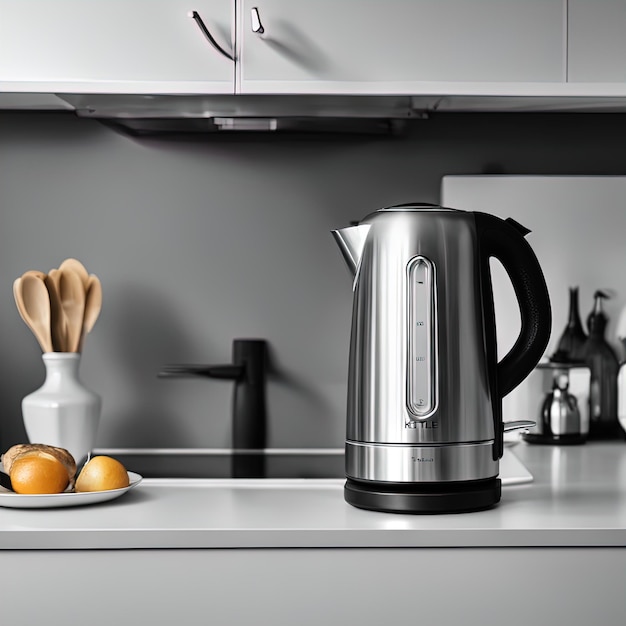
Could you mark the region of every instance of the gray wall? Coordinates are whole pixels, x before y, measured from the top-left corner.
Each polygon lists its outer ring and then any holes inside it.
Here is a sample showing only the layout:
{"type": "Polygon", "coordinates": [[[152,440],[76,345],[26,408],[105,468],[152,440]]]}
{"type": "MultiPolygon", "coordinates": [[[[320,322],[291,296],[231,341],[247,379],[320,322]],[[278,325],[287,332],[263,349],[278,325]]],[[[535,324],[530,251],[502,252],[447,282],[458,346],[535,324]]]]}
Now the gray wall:
{"type": "Polygon", "coordinates": [[[12,297],[12,281],[27,269],[49,270],[71,255],[79,259],[103,282],[104,306],[100,320],[87,340],[81,366],[82,380],[104,398],[98,447],[221,447],[229,445],[232,384],[223,381],[158,379],[156,375],[163,363],[229,363],[233,337],[264,337],[271,343],[271,374],[268,392],[269,446],[342,446],[351,298],[350,279],[329,232],[384,205],[415,200],[438,202],[442,175],[451,174],[496,173],[525,174],[626,174],[626,117],[616,114],[439,115],[416,123],[407,138],[309,138],[237,137],[182,141],[131,138],[70,114],[30,114],[5,112],[0,114],[0,365],[0,417],[2,448],[25,439],[21,418],[20,399],[43,382],[44,371],[37,343],[18,315],[12,297]]]}

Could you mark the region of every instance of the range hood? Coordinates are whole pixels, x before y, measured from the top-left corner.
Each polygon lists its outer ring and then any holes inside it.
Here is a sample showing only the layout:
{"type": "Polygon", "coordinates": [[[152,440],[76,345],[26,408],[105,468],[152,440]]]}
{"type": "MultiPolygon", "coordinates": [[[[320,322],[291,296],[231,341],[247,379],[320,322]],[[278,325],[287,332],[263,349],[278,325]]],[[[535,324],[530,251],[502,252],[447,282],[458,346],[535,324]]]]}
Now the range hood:
{"type": "Polygon", "coordinates": [[[626,93],[603,95],[590,95],[570,85],[561,85],[555,94],[547,87],[532,95],[461,93],[431,93],[415,95],[342,95],[338,94],[266,95],[250,95],[94,93],[0,94],[0,109],[21,108],[40,110],[61,108],[72,111],[80,117],[93,119],[123,132],[134,135],[153,135],[229,133],[235,131],[269,133],[326,133],[381,135],[399,135],[406,129],[410,120],[426,118],[432,112],[464,113],[469,112],[529,113],[540,112],[626,112],[626,93]],[[24,96],[29,104],[24,107],[24,96]]]}
{"type": "Polygon", "coordinates": [[[320,132],[372,134],[396,134],[402,131],[405,122],[424,115],[414,109],[412,98],[408,96],[367,96],[265,95],[261,96],[101,94],[56,94],[70,105],[78,116],[97,120],[135,135],[195,133],[214,133],[234,131],[261,132],[320,132]]]}

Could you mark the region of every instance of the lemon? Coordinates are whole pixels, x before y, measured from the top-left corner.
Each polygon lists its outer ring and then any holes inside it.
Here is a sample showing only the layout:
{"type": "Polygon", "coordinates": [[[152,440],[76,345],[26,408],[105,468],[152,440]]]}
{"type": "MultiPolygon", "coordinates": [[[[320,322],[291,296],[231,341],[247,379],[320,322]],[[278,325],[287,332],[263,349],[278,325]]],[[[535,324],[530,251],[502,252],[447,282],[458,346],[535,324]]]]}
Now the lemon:
{"type": "Polygon", "coordinates": [[[128,473],[123,464],[116,459],[103,455],[94,457],[87,462],[76,479],[75,492],[85,492],[102,491],[129,487],[129,478],[128,473]]]}

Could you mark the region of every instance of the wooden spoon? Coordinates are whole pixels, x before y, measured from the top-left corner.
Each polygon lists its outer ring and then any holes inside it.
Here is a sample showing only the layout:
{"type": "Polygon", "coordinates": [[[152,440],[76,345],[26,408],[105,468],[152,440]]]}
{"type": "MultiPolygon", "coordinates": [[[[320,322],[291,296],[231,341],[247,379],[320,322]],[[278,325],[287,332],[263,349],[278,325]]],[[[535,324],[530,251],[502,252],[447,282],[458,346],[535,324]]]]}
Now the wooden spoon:
{"type": "Polygon", "coordinates": [[[89,276],[88,272],[84,266],[81,262],[74,258],[68,258],[63,261],[59,267],[59,270],[63,271],[67,269],[74,271],[78,274],[86,291],[89,276]]]}
{"type": "Polygon", "coordinates": [[[20,316],[24,322],[28,324],[21,295],[21,277],[14,280],[13,287],[13,293],[15,302],[20,316]]]}
{"type": "Polygon", "coordinates": [[[27,273],[14,282],[14,293],[20,314],[35,336],[44,352],[53,352],[50,328],[50,302],[47,289],[42,279],[31,273],[27,273]]]}
{"type": "Polygon", "coordinates": [[[46,275],[45,273],[38,270],[28,270],[22,274],[22,277],[26,275],[32,275],[37,277],[43,280],[44,279],[46,275]]]}
{"type": "Polygon", "coordinates": [[[33,275],[42,279],[44,279],[46,275],[42,272],[38,270],[28,270],[20,277],[15,280],[13,284],[13,293],[16,304],[20,315],[22,319],[26,322],[23,310],[23,305],[20,292],[21,290],[21,281],[23,276],[29,275],[33,275]]]}
{"type": "Polygon", "coordinates": [[[82,351],[85,335],[91,332],[99,316],[102,306],[102,289],[100,281],[96,275],[91,274],[88,281],[86,293],[83,323],[79,351],[82,351]]]}
{"type": "Polygon", "coordinates": [[[55,351],[62,352],[67,352],[67,318],[61,301],[60,288],[60,282],[61,274],[58,269],[51,269],[49,273],[45,276],[44,281],[49,293],[51,309],[51,334],[53,347],[55,351]]]}
{"type": "Polygon", "coordinates": [[[66,352],[78,352],[82,331],[85,303],[85,289],[80,276],[76,271],[67,268],[60,271],[59,289],[61,304],[66,317],[67,325],[67,331],[66,352]]]}

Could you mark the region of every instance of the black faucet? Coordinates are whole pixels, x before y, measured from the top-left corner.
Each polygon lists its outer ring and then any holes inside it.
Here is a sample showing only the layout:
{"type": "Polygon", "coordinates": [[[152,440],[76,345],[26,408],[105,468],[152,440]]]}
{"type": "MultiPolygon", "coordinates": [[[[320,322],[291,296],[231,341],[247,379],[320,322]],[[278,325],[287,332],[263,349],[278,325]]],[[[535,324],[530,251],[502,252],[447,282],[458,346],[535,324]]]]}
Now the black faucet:
{"type": "Polygon", "coordinates": [[[233,344],[233,363],[225,365],[192,365],[186,364],[164,365],[158,377],[185,377],[196,376],[230,380],[235,381],[232,414],[232,450],[258,450],[266,448],[266,403],[265,399],[266,377],[266,341],[261,339],[234,339],[233,344]]]}

